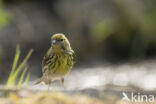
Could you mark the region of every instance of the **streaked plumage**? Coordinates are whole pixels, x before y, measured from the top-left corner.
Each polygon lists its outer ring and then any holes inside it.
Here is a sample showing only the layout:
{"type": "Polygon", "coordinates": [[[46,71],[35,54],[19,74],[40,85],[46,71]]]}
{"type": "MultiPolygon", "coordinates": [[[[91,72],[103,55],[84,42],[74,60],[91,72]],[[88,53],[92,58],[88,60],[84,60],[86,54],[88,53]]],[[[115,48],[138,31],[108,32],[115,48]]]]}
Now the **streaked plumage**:
{"type": "Polygon", "coordinates": [[[64,78],[70,71],[71,70],[74,63],[74,59],[75,55],[73,50],[72,49],[68,40],[65,36],[64,34],[61,33],[55,34],[51,37],[51,44],[52,42],[51,46],[45,55],[42,62],[42,69],[43,75],[40,80],[35,83],[36,84],[40,84],[38,83],[43,82],[49,86],[52,82],[52,81],[57,80],[61,80],[63,84],[64,82],[64,78]]]}

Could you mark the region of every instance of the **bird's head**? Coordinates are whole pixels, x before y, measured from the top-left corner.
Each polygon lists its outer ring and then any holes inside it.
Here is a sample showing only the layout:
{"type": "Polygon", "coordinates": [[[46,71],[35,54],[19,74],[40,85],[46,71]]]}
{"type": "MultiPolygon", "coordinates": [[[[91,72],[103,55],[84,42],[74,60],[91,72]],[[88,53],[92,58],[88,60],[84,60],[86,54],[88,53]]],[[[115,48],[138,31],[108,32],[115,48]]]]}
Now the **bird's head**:
{"type": "Polygon", "coordinates": [[[65,36],[65,35],[61,33],[56,33],[58,34],[54,34],[51,38],[51,43],[53,50],[57,53],[65,52],[66,51],[71,50],[70,44],[68,40],[65,36]]]}

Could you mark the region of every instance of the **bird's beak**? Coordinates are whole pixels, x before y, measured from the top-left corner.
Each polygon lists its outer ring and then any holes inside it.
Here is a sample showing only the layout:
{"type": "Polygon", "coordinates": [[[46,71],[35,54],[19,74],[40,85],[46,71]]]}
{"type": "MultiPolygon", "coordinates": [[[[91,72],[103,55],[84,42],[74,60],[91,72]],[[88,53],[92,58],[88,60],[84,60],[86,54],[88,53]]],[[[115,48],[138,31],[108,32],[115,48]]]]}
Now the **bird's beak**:
{"type": "Polygon", "coordinates": [[[57,41],[56,40],[52,40],[52,44],[56,44],[57,41]]]}

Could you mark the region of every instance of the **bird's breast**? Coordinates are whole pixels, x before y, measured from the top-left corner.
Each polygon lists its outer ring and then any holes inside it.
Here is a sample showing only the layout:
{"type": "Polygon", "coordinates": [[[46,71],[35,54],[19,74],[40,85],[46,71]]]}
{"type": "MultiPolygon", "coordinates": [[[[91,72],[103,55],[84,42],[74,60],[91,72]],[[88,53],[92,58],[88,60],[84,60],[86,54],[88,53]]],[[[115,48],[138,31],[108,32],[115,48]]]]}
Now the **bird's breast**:
{"type": "Polygon", "coordinates": [[[58,57],[56,61],[57,64],[56,64],[53,74],[57,76],[61,76],[65,75],[69,72],[72,67],[72,63],[73,63],[71,59],[72,59],[70,55],[60,55],[56,56],[58,57]]]}

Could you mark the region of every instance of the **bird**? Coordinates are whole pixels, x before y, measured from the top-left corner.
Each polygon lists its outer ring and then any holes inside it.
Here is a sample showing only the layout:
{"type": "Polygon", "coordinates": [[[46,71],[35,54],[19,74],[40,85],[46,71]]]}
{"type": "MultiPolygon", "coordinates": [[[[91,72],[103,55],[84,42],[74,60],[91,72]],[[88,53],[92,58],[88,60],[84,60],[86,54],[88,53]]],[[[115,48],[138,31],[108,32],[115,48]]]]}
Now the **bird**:
{"type": "Polygon", "coordinates": [[[42,82],[44,82],[47,86],[48,84],[48,91],[52,82],[56,80],[60,80],[62,82],[63,88],[64,86],[64,79],[68,74],[71,70],[75,62],[75,53],[71,47],[70,43],[66,36],[62,33],[57,33],[51,36],[51,45],[50,47],[44,56],[42,62],[42,76],[38,81],[34,83],[36,85],[42,82]]]}

